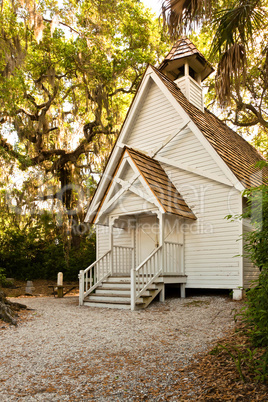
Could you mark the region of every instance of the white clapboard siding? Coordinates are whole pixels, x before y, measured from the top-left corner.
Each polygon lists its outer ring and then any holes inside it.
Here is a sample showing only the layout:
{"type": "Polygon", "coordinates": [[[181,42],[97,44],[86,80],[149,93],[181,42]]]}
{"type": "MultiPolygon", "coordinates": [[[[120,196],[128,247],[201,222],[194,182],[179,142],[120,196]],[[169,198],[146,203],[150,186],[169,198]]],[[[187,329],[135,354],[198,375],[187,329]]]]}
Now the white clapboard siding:
{"type": "Polygon", "coordinates": [[[153,149],[162,143],[183,121],[174,108],[154,82],[152,83],[145,100],[136,117],[135,122],[129,131],[129,135],[124,141],[127,145],[147,152],[153,149]]]}
{"type": "Polygon", "coordinates": [[[160,156],[165,157],[176,162],[182,163],[191,167],[196,167],[203,170],[205,172],[212,173],[220,177],[225,175],[204,147],[193,133],[189,129],[185,129],[184,132],[174,138],[167,146],[163,148],[159,154],[160,156]]]}
{"type": "MultiPolygon", "coordinates": [[[[260,272],[258,267],[255,266],[251,261],[246,251],[244,251],[243,258],[243,286],[245,289],[249,288],[252,284],[252,282],[256,280],[258,277],[260,272]]],[[[243,225],[243,235],[245,235],[251,231],[252,229],[249,224],[250,223],[246,222],[243,225]]],[[[243,244],[245,244],[245,242],[243,239],[243,244]]]]}
{"type": "Polygon", "coordinates": [[[132,192],[128,190],[111,206],[107,212],[108,213],[114,215],[125,215],[137,212],[140,212],[144,210],[149,210],[153,211],[157,209],[155,205],[141,197],[132,192]]]}
{"type": "Polygon", "coordinates": [[[195,81],[190,78],[189,95],[189,99],[191,103],[201,110],[203,110],[203,100],[202,89],[195,81]]]}
{"type": "MultiPolygon", "coordinates": [[[[96,246],[97,244],[96,253],[96,259],[98,259],[104,255],[108,250],[109,252],[109,227],[107,226],[100,225],[96,225],[96,246]]],[[[107,271],[108,267],[106,267],[106,269],[107,271]]]]}
{"type": "Polygon", "coordinates": [[[199,109],[203,111],[203,100],[202,87],[193,79],[189,76],[185,76],[175,81],[178,86],[181,90],[184,95],[186,96],[189,101],[199,109]]]}
{"type": "Polygon", "coordinates": [[[172,181],[186,202],[196,215],[197,219],[196,221],[185,220],[181,227],[184,234],[184,253],[185,273],[187,276],[187,287],[200,288],[234,288],[240,285],[240,271],[242,268],[240,265],[241,259],[235,256],[240,255],[240,245],[238,240],[240,235],[240,224],[237,222],[230,222],[224,218],[230,213],[239,214],[238,208],[240,195],[238,191],[222,184],[203,177],[199,177],[192,173],[183,171],[177,168],[172,168],[168,165],[162,165],[172,181]]]}
{"type": "Polygon", "coordinates": [[[165,221],[164,237],[165,241],[170,242],[178,243],[182,244],[183,242],[183,235],[180,231],[180,226],[183,221],[183,220],[178,218],[177,216],[171,215],[166,215],[165,218],[164,223],[165,221]]]}
{"type": "Polygon", "coordinates": [[[164,240],[165,244],[164,251],[165,249],[164,258],[164,274],[184,274],[184,265],[183,263],[184,259],[183,238],[183,234],[180,230],[180,226],[183,221],[177,217],[170,215],[166,215],[164,222],[164,240]]]}

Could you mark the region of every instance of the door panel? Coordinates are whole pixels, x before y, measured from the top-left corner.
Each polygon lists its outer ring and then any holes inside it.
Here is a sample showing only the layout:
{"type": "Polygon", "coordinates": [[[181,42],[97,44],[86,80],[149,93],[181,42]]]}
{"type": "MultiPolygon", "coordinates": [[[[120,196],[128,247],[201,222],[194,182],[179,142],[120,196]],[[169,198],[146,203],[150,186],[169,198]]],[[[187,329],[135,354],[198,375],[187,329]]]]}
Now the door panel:
{"type": "Polygon", "coordinates": [[[138,219],[137,232],[137,261],[139,265],[142,262],[151,254],[153,250],[157,248],[159,244],[159,229],[158,220],[156,215],[152,216],[142,217],[138,219]]]}

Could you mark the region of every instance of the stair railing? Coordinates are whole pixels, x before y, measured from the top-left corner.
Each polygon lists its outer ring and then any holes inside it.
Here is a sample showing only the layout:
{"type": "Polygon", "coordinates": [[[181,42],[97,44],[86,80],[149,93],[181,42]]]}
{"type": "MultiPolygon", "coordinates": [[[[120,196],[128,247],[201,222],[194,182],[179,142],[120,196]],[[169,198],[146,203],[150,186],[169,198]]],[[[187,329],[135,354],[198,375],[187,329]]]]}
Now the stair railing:
{"type": "Polygon", "coordinates": [[[162,251],[164,249],[160,246],[154,250],[137,268],[132,268],[131,273],[131,310],[135,310],[136,301],[148,288],[161,273],[162,271],[162,264],[163,260],[162,251]]]}
{"type": "Polygon", "coordinates": [[[120,246],[114,246],[113,249],[113,273],[129,274],[132,267],[133,267],[134,255],[134,247],[120,246]]]}
{"type": "Polygon", "coordinates": [[[106,278],[110,276],[112,271],[111,262],[111,250],[110,250],[97,260],[84,270],[80,270],[78,277],[79,279],[79,306],[83,305],[84,299],[98,287],[106,278]]]}
{"type": "Polygon", "coordinates": [[[165,264],[166,271],[164,272],[174,273],[183,275],[184,274],[183,267],[183,244],[169,241],[165,241],[165,264]]]}

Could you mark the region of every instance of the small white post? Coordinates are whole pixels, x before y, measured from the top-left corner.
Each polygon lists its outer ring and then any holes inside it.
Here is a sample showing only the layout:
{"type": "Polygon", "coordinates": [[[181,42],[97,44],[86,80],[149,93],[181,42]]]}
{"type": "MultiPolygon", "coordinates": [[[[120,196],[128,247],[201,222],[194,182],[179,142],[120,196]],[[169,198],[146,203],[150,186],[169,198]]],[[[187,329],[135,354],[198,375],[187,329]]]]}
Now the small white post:
{"type": "Polygon", "coordinates": [[[135,309],[135,301],[136,285],[136,272],[134,268],[132,268],[131,271],[131,310],[134,311],[135,309]]]}
{"type": "Polygon", "coordinates": [[[165,258],[164,235],[164,226],[165,222],[164,219],[164,215],[165,214],[161,213],[158,215],[159,221],[159,245],[162,246],[161,253],[161,265],[162,273],[164,273],[166,268],[165,265],[165,258]]]}
{"type": "Polygon", "coordinates": [[[63,274],[62,272],[58,272],[57,279],[57,286],[63,286],[63,274]]]}
{"type": "Polygon", "coordinates": [[[233,289],[233,300],[242,300],[243,296],[243,289],[235,288],[237,289],[233,289]]]}
{"type": "Polygon", "coordinates": [[[163,282],[163,286],[159,296],[159,300],[160,302],[164,302],[165,300],[165,285],[163,282]]]}
{"type": "Polygon", "coordinates": [[[78,277],[79,277],[79,305],[81,306],[83,305],[84,291],[84,270],[80,270],[78,277]]]}
{"type": "Polygon", "coordinates": [[[181,298],[185,298],[185,284],[183,283],[181,284],[180,285],[180,292],[181,298]]]}
{"type": "Polygon", "coordinates": [[[109,244],[111,252],[110,257],[110,268],[111,274],[112,276],[114,270],[113,263],[114,265],[113,252],[113,223],[114,219],[112,218],[110,218],[109,225],[109,244]]]}

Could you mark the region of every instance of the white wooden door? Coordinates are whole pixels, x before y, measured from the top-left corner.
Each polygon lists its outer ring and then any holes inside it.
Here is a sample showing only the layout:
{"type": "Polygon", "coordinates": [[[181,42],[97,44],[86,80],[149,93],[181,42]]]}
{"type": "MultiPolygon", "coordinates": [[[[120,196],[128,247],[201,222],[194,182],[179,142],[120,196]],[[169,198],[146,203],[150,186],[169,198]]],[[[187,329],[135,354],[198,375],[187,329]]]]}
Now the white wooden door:
{"type": "Polygon", "coordinates": [[[153,216],[140,217],[138,220],[137,231],[137,260],[138,264],[144,261],[152,252],[155,249],[159,246],[159,228],[157,216],[153,214],[153,216]]]}

